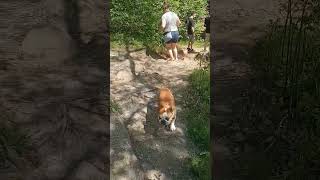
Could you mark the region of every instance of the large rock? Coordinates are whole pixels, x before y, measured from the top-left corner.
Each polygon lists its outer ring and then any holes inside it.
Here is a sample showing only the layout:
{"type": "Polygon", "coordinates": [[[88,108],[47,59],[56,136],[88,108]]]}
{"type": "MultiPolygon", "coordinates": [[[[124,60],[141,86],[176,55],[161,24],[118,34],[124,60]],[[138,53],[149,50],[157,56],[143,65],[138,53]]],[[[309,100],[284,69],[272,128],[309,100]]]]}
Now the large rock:
{"type": "Polygon", "coordinates": [[[119,83],[126,83],[131,81],[135,78],[134,77],[131,71],[129,70],[122,70],[120,71],[116,74],[116,76],[115,81],[119,83]]]}
{"type": "Polygon", "coordinates": [[[42,27],[44,28],[39,28],[31,30],[26,36],[22,43],[22,48],[24,59],[31,60],[35,65],[46,66],[58,65],[63,63],[67,59],[72,58],[74,51],[73,46],[73,42],[69,35],[65,32],[57,28],[51,27],[42,27]]]}
{"type": "Polygon", "coordinates": [[[120,83],[126,83],[130,82],[135,79],[136,74],[133,74],[132,70],[131,72],[131,65],[130,60],[126,59],[124,60],[118,61],[116,66],[114,66],[111,70],[110,75],[111,73],[111,79],[113,82],[120,83]]]}

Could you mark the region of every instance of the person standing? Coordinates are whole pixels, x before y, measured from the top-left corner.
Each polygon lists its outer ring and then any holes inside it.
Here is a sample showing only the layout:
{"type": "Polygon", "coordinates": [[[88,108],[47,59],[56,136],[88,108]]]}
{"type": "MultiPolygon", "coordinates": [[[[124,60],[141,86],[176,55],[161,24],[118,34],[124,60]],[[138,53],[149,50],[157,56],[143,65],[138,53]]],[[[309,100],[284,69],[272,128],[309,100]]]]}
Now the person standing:
{"type": "Polygon", "coordinates": [[[192,52],[194,52],[193,48],[193,44],[195,40],[195,24],[194,19],[196,15],[195,12],[192,12],[190,17],[188,18],[187,25],[187,32],[189,41],[188,43],[188,47],[187,49],[189,53],[192,52]]]}
{"type": "Polygon", "coordinates": [[[177,43],[179,39],[179,35],[178,26],[182,23],[177,15],[177,14],[169,10],[169,5],[170,4],[166,3],[163,5],[163,9],[164,13],[162,16],[161,21],[161,27],[164,33],[164,37],[163,37],[165,44],[167,50],[170,56],[170,60],[178,60],[178,56],[177,43]]]}

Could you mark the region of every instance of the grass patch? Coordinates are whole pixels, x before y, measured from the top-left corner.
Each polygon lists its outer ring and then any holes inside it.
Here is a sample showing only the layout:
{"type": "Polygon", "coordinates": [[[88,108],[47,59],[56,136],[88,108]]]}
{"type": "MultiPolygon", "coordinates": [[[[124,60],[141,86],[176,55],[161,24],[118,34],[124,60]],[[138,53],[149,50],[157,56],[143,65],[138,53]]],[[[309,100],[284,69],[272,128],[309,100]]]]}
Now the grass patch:
{"type": "MultiPolygon", "coordinates": [[[[193,47],[196,48],[204,48],[204,41],[202,40],[198,40],[194,42],[193,47]]],[[[180,40],[179,43],[180,47],[185,47],[185,50],[187,48],[188,44],[188,40],[184,39],[182,40],[180,40]]]]}
{"type": "MultiPolygon", "coordinates": [[[[118,40],[112,40],[111,42],[110,40],[110,45],[112,50],[121,49],[127,48],[126,47],[126,43],[122,41],[118,40]]],[[[144,47],[143,43],[142,43],[138,41],[132,41],[134,42],[130,42],[130,48],[137,49],[144,48],[144,47]]]]}
{"type": "Polygon", "coordinates": [[[114,113],[122,113],[122,111],[119,105],[113,100],[111,100],[110,107],[111,112],[114,113]]]}
{"type": "Polygon", "coordinates": [[[184,117],[187,121],[187,135],[198,148],[200,152],[192,157],[191,164],[192,171],[197,175],[198,179],[203,180],[209,180],[210,178],[209,148],[209,143],[210,133],[209,128],[210,120],[209,122],[210,106],[210,72],[207,70],[195,70],[188,79],[190,84],[186,94],[188,100],[185,104],[187,108],[184,114],[184,117]]]}
{"type": "Polygon", "coordinates": [[[192,169],[193,171],[200,180],[209,180],[210,178],[210,162],[209,157],[210,157],[209,153],[203,153],[205,154],[198,155],[193,157],[191,163],[192,169]]]}

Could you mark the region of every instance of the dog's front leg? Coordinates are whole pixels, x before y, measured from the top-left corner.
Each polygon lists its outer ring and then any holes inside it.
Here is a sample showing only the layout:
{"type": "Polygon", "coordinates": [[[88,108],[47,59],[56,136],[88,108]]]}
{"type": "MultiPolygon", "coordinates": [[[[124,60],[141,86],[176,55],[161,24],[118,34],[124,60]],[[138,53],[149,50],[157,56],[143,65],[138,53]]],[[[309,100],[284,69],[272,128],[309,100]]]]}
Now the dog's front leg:
{"type": "Polygon", "coordinates": [[[170,118],[169,122],[170,126],[170,130],[173,131],[177,130],[176,129],[175,125],[176,115],[176,114],[175,111],[172,117],[173,118],[170,118]]]}

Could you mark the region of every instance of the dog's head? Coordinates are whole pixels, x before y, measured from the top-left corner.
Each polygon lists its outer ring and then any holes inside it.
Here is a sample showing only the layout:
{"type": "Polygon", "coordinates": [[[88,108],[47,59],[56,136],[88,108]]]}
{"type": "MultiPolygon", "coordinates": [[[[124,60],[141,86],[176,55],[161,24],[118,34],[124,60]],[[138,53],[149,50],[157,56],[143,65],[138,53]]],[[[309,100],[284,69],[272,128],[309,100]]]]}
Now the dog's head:
{"type": "Polygon", "coordinates": [[[164,125],[168,125],[169,124],[169,120],[172,115],[172,114],[171,110],[172,111],[170,106],[169,103],[166,103],[162,109],[163,110],[160,110],[158,118],[159,123],[164,125]]]}

